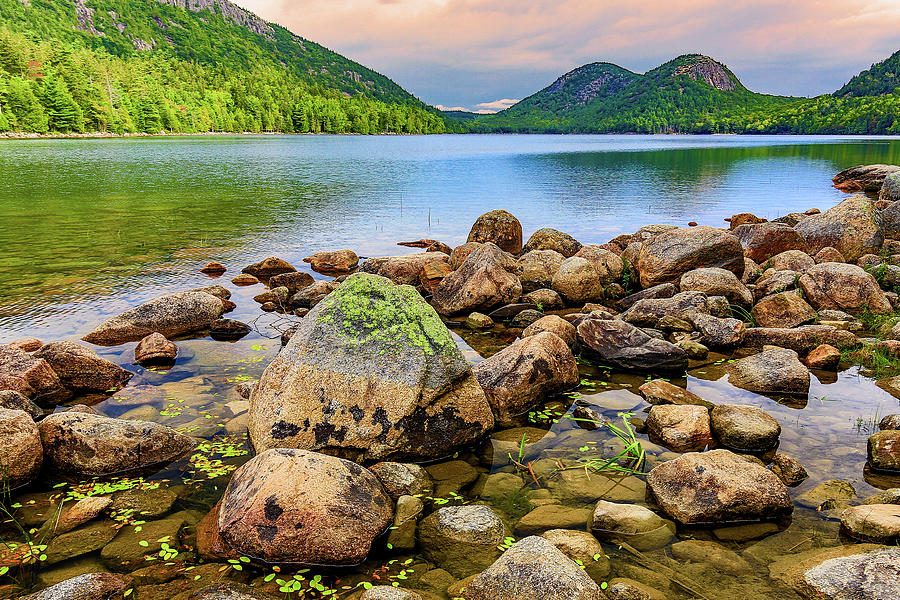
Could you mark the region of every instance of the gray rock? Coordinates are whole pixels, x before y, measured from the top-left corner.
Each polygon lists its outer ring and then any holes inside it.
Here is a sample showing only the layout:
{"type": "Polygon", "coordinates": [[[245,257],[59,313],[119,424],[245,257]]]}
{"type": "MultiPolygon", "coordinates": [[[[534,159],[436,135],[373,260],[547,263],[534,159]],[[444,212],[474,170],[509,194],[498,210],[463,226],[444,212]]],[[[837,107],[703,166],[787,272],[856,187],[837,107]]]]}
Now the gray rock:
{"type": "Polygon", "coordinates": [[[616,306],[621,310],[626,310],[635,304],[638,300],[648,299],[671,298],[678,292],[677,286],[672,283],[665,283],[650,287],[625,297],[617,302],[616,306]]]}
{"type": "Polygon", "coordinates": [[[760,408],[746,405],[727,405],[723,404],[715,407],[710,414],[712,431],[721,444],[727,448],[741,452],[761,452],[769,450],[777,445],[781,429],[780,425],[777,420],[760,408]]]}
{"type": "Polygon", "coordinates": [[[117,600],[122,598],[125,591],[131,584],[131,578],[127,576],[108,573],[90,573],[69,579],[30,595],[23,596],[18,600],[117,600]]]}
{"type": "Polygon", "coordinates": [[[6,409],[23,411],[27,413],[35,422],[44,416],[44,411],[34,402],[19,392],[12,390],[0,390],[0,408],[6,409]]]}
{"type": "Polygon", "coordinates": [[[359,273],[349,277],[339,288],[305,316],[288,344],[266,368],[250,400],[250,436],[256,450],[290,447],[322,451],[350,458],[365,456],[368,460],[407,458],[438,458],[476,441],[493,428],[493,417],[489,403],[463,355],[437,314],[411,286],[394,286],[386,278],[359,273]]]}
{"type": "Polygon", "coordinates": [[[69,341],[59,341],[46,344],[33,354],[35,358],[44,359],[58,375],[64,386],[73,391],[112,393],[122,389],[133,376],[132,373],[101,357],[88,348],[69,341]]]}
{"type": "Polygon", "coordinates": [[[585,349],[585,353],[594,360],[620,368],[634,370],[682,371],[687,367],[688,358],[684,350],[666,341],[654,338],[626,322],[618,319],[607,320],[588,318],[578,325],[577,330],[579,342],[585,349]]]}
{"type": "Polygon", "coordinates": [[[698,312],[690,316],[693,326],[701,333],[700,341],[709,348],[722,349],[733,348],[740,345],[743,341],[746,333],[746,326],[742,321],[734,318],[722,318],[698,312]]]}
{"type": "Polygon", "coordinates": [[[802,589],[809,590],[817,597],[827,600],[892,600],[900,597],[900,549],[894,548],[885,550],[829,559],[807,570],[802,576],[802,589]]]}
{"type": "Polygon", "coordinates": [[[457,577],[463,577],[477,571],[484,569],[500,556],[500,550],[496,547],[503,542],[506,534],[504,523],[496,513],[485,505],[466,505],[464,506],[442,507],[421,521],[419,528],[419,543],[424,557],[457,577]]]}
{"type": "Polygon", "coordinates": [[[533,536],[518,541],[511,547],[492,565],[466,585],[465,593],[467,600],[497,600],[504,599],[529,600],[600,600],[604,597],[598,585],[574,562],[544,538],[533,536]]]}
{"type": "Polygon", "coordinates": [[[221,299],[204,292],[179,292],[158,297],[105,321],[81,339],[97,345],[111,346],[141,339],[154,332],[170,337],[181,335],[204,329],[224,313],[224,305],[221,299]]]}
{"type": "Polygon", "coordinates": [[[678,293],[670,298],[640,299],[619,316],[624,320],[635,325],[645,327],[655,327],[663,317],[675,317],[690,322],[694,314],[699,313],[712,314],[714,309],[710,302],[710,298],[704,292],[692,291],[678,293]]]}
{"type": "Polygon", "coordinates": [[[736,361],[728,366],[729,382],[736,387],[759,393],[805,395],[809,392],[810,378],[809,370],[800,361],[796,352],[784,348],[766,347],[762,352],[736,361]]]}

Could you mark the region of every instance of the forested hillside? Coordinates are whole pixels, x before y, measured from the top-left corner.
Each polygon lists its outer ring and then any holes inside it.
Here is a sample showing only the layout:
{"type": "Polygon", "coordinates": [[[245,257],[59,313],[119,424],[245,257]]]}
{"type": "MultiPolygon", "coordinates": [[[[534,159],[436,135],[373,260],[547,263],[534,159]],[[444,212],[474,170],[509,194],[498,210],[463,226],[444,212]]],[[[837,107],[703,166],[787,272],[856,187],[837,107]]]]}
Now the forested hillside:
{"type": "Polygon", "coordinates": [[[384,76],[222,0],[186,0],[150,0],[0,0],[0,130],[33,133],[62,132],[223,132],[432,133],[445,132],[445,119],[384,76]]]}
{"type": "Polygon", "coordinates": [[[899,53],[855,78],[835,94],[810,99],[767,95],[749,91],[728,68],[708,57],[694,54],[681,56],[641,75],[608,63],[593,63],[572,71],[546,88],[504,111],[470,121],[469,130],[485,132],[634,133],[760,133],[785,134],[900,134],[900,95],[889,93],[900,57],[899,53]]]}

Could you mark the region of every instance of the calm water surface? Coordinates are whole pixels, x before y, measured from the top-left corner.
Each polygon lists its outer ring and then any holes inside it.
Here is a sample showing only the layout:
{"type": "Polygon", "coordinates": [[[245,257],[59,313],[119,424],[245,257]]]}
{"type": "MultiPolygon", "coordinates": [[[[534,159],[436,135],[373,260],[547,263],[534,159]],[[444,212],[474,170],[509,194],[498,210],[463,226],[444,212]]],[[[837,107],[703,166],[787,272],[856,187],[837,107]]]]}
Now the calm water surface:
{"type": "MultiPolygon", "coordinates": [[[[279,348],[276,316],[262,315],[252,298],[262,287],[236,288],[229,281],[244,265],[274,254],[303,268],[302,257],[322,249],[352,248],[362,256],[408,253],[395,242],[428,237],[454,245],[463,242],[475,217],[492,208],[507,208],[521,220],[526,235],[543,226],[567,231],[584,243],[601,243],[650,223],[723,225],[723,218],[744,210],[769,218],[814,207],[826,209],[846,196],[829,186],[834,172],[860,163],[900,163],[900,141],[889,139],[775,137],[513,136],[406,137],[242,137],[0,141],[0,343],[29,334],[51,341],[78,338],[105,317],[161,293],[215,283],[228,286],[238,307],[231,317],[254,323],[258,330],[235,344],[203,338],[179,341],[179,358],[173,369],[159,373],[132,365],[134,343],[97,351],[136,373],[127,388],[94,406],[106,415],[158,421],[209,440],[196,454],[147,479],[152,485],[127,481],[122,486],[164,485],[179,493],[174,508],[199,519],[220,496],[233,468],[247,459],[244,410],[233,388],[237,382],[257,379],[279,348]],[[229,266],[226,276],[213,280],[197,273],[211,259],[229,266]]],[[[714,402],[755,404],[776,417],[782,425],[781,448],[805,465],[811,478],[791,492],[794,499],[829,478],[851,481],[861,498],[900,482],[865,471],[866,440],[880,415],[898,411],[898,401],[852,367],[839,374],[815,373],[809,399],[788,401],[737,390],[726,382],[723,364],[732,357],[717,355],[694,367],[680,384],[714,402]]],[[[528,433],[528,458],[538,464],[576,465],[582,458],[614,455],[617,443],[604,430],[586,431],[567,418],[577,402],[588,403],[613,420],[622,411],[640,412],[647,407],[635,390],[645,378],[582,366],[582,386],[573,394],[553,400],[521,424],[532,429],[496,433],[486,445],[460,457],[473,465],[482,478],[458,491],[469,501],[488,501],[513,524],[529,507],[529,490],[489,498],[481,494],[485,475],[514,471],[506,454],[528,433]]],[[[708,566],[676,562],[666,548],[647,554],[712,598],[796,598],[768,573],[770,562],[819,547],[843,544],[834,514],[819,514],[799,500],[794,515],[774,536],[724,544],[751,561],[751,575],[727,576],[708,566]]],[[[630,577],[664,589],[673,598],[689,598],[682,588],[655,575],[653,566],[607,544],[614,576],[630,577]]],[[[36,527],[53,514],[45,500],[59,490],[89,492],[93,488],[46,479],[23,495],[21,519],[36,527]]],[[[96,551],[65,558],[39,571],[37,586],[106,567],[96,551]]],[[[341,585],[396,574],[399,569],[383,565],[396,556],[382,546],[367,564],[341,576],[341,585]]],[[[592,501],[572,494],[572,481],[550,472],[542,484],[563,505],[591,508],[592,501]]],[[[500,326],[487,335],[456,329],[474,349],[487,356],[511,340],[500,326]]],[[[675,456],[641,436],[652,465],[675,456]]],[[[180,541],[187,566],[197,562],[189,549],[196,543],[189,528],[180,541]]],[[[710,530],[679,530],[680,538],[717,539],[710,530]]],[[[415,554],[401,556],[416,565],[415,580],[428,569],[415,554]]],[[[137,598],[168,598],[167,591],[146,591],[137,598]]],[[[128,523],[119,535],[141,536],[128,523]]],[[[226,577],[260,577],[264,572],[251,571],[226,577]]],[[[214,568],[202,578],[224,576],[214,568]]]]}

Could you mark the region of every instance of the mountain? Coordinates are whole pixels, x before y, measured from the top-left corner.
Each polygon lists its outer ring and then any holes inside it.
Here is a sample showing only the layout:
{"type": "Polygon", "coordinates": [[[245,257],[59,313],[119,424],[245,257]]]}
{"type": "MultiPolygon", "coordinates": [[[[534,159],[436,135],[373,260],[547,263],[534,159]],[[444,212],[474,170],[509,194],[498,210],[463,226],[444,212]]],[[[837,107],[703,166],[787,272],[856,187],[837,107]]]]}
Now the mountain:
{"type": "MultiPolygon", "coordinates": [[[[889,94],[887,82],[878,89],[887,95],[881,98],[871,98],[875,84],[869,84],[863,98],[847,93],[810,99],[769,95],[749,91],[724,64],[701,54],[686,54],[641,75],[610,63],[592,63],[569,72],[544,89],[501,112],[476,119],[468,124],[469,130],[483,132],[610,133],[842,133],[853,134],[900,133],[900,96],[889,94]]],[[[858,80],[890,82],[896,70],[892,68],[900,58],[896,55],[855,78],[846,88],[858,80]]]]}
{"type": "Polygon", "coordinates": [[[854,77],[846,84],[834,93],[834,97],[848,97],[879,96],[896,93],[900,87],[900,50],[883,61],[872,65],[870,69],[864,71],[854,77]]]}
{"type": "Polygon", "coordinates": [[[0,102],[7,102],[6,129],[41,131],[40,119],[30,125],[17,114],[37,100],[47,114],[49,130],[128,131],[156,131],[156,117],[144,124],[137,105],[152,97],[150,109],[163,113],[163,128],[170,131],[236,131],[251,130],[358,132],[443,132],[445,119],[385,76],[257,16],[225,0],[0,0],[0,102]],[[65,102],[70,95],[80,109],[84,122],[80,129],[53,117],[47,98],[51,92],[65,102]],[[95,118],[98,106],[105,115],[95,118]],[[166,119],[172,111],[177,118],[166,119]]]}

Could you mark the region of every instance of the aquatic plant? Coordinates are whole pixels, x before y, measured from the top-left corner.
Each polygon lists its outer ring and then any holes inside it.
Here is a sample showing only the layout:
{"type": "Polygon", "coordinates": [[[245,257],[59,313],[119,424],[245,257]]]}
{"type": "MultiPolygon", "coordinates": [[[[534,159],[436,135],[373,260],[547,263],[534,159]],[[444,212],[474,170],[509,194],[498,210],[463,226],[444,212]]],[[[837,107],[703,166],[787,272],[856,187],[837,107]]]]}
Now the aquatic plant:
{"type": "MultiPolygon", "coordinates": [[[[581,457],[577,460],[578,464],[564,469],[585,469],[592,472],[610,471],[631,474],[643,474],[642,470],[646,460],[646,453],[629,420],[633,417],[633,413],[617,413],[623,424],[619,425],[608,420],[600,420],[587,417],[576,417],[572,415],[566,415],[566,418],[579,422],[588,422],[604,428],[624,443],[625,448],[611,458],[588,456],[581,457]]],[[[589,447],[582,452],[589,452],[589,447]]]]}

